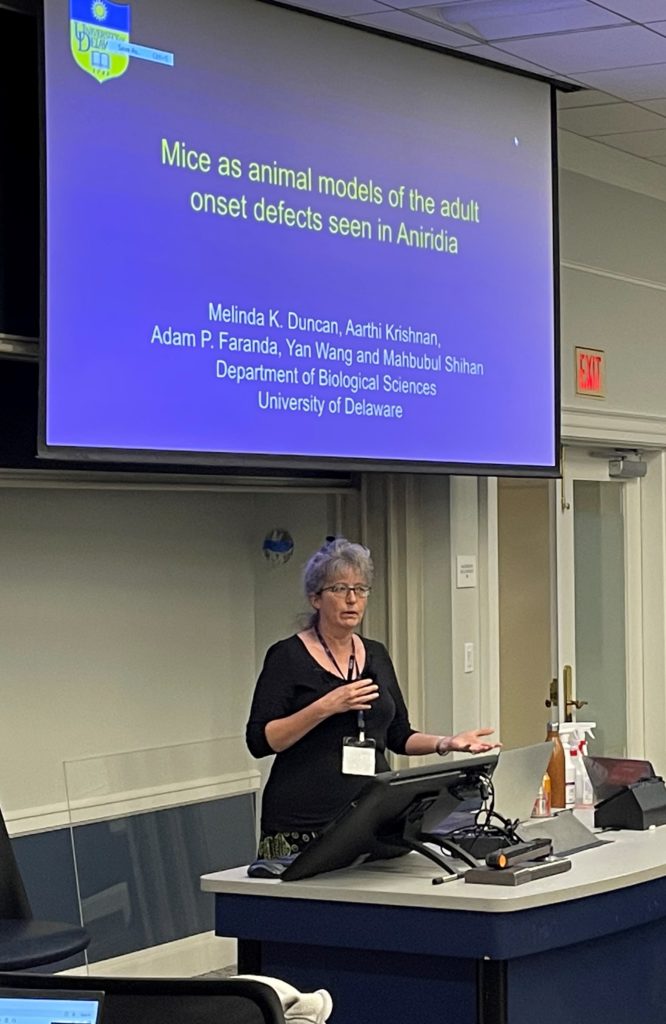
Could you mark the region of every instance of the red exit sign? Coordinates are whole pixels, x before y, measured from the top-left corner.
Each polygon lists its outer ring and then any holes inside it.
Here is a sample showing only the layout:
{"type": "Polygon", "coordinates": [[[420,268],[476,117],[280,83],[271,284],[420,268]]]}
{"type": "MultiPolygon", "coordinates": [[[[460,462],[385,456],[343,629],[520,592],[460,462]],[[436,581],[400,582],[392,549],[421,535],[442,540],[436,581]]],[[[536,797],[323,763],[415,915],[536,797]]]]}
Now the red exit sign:
{"type": "Polygon", "coordinates": [[[576,369],[576,394],[598,397],[605,397],[605,352],[601,350],[589,349],[575,347],[576,369]]]}

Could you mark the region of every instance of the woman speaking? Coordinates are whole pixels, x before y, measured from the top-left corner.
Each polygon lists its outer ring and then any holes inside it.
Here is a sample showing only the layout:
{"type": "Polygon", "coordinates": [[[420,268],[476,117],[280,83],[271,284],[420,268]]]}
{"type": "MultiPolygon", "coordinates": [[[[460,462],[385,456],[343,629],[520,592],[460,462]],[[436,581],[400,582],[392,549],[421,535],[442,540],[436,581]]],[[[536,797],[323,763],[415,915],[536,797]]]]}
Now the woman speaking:
{"type": "Polygon", "coordinates": [[[421,755],[459,751],[482,754],[497,745],[485,741],[493,729],[476,729],[449,736],[427,734],[413,730],[390,656],[382,643],[362,637],[359,631],[372,585],[373,565],[368,549],[343,538],[330,540],[308,560],[304,574],[305,593],[313,610],[308,628],[273,645],[268,651],[255,690],[246,735],[249,750],[255,758],[276,754],[263,797],[259,858],[274,858],[298,853],[353,800],[363,786],[365,776],[389,770],[385,755],[386,748],[397,754],[421,755]]]}

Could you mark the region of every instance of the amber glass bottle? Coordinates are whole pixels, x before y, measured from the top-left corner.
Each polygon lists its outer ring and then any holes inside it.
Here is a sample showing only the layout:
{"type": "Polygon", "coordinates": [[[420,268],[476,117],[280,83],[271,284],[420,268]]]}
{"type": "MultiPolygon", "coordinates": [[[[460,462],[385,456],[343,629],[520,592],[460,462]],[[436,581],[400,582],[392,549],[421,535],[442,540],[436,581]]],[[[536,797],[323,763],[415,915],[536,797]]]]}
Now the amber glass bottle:
{"type": "Polygon", "coordinates": [[[559,732],[559,723],[548,722],[547,739],[552,740],[553,750],[547,770],[551,783],[551,804],[553,809],[564,808],[566,803],[565,774],[565,757],[564,750],[559,732]]]}

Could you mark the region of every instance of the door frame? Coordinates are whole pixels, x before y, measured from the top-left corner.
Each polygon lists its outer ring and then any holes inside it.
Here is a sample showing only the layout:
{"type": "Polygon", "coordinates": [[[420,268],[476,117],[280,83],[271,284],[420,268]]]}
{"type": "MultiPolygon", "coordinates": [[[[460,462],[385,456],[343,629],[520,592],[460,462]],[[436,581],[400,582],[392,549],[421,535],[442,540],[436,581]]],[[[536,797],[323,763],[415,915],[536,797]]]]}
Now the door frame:
{"type": "Polygon", "coordinates": [[[556,481],[554,510],[556,551],[557,607],[556,635],[552,649],[557,652],[558,714],[560,721],[565,719],[564,666],[571,666],[573,674],[572,697],[576,697],[575,559],[574,536],[574,482],[578,480],[614,483],[621,488],[624,518],[626,715],[628,756],[645,757],[645,704],[643,638],[643,545],[641,499],[641,479],[610,478],[609,460],[615,452],[608,450],[608,458],[603,454],[590,455],[588,449],[567,446],[562,448],[562,477],[556,481]]]}

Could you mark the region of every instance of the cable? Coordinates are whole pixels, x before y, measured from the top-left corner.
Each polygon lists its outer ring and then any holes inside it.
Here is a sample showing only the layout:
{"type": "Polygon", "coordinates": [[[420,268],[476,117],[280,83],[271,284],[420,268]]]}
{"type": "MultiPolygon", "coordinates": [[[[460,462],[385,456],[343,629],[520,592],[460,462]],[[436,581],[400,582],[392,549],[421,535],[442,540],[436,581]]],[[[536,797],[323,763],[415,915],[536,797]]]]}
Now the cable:
{"type": "MultiPolygon", "coordinates": [[[[516,831],[519,820],[511,821],[495,811],[495,795],[492,780],[489,776],[483,775],[478,777],[478,786],[482,801],[481,806],[475,815],[474,825],[457,830],[445,838],[454,844],[464,844],[472,853],[475,841],[493,839],[498,840],[498,845],[513,846],[523,841],[516,831]]],[[[445,849],[446,840],[442,839],[442,849],[445,849]]]]}

